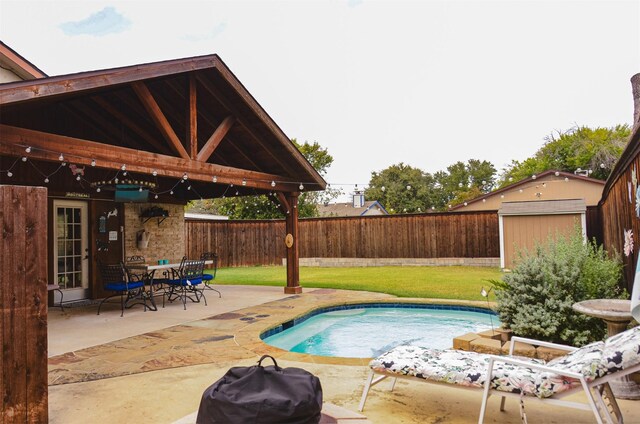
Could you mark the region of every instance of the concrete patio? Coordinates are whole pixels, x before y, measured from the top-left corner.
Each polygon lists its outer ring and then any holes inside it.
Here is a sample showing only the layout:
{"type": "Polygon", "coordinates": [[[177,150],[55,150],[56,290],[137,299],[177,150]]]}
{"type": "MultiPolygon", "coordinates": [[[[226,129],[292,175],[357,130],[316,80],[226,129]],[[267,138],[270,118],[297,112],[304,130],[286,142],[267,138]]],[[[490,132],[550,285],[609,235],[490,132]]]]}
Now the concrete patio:
{"type": "MultiPolygon", "coordinates": [[[[49,309],[49,419],[51,423],[193,423],[202,392],[231,367],[254,365],[261,354],[267,353],[277,358],[279,365],[304,368],[318,376],[323,386],[325,409],[324,423],[396,423],[477,422],[481,393],[425,384],[415,381],[399,381],[394,392],[389,392],[386,384],[373,388],[362,416],[356,412],[367,371],[368,359],[322,357],[288,352],[264,344],[258,337],[262,331],[320,306],[368,301],[398,301],[395,297],[378,293],[305,288],[301,295],[284,295],[282,287],[221,286],[222,298],[212,291],[208,296],[209,305],[189,303],[185,312],[180,304],[172,304],[155,312],[136,307],[127,310],[121,319],[118,306],[105,307],[100,316],[96,315],[97,305],[66,309],[64,313],[57,308],[49,309]]],[[[590,412],[528,403],[527,414],[530,422],[560,423],[594,422],[590,412]]],[[[491,398],[485,422],[520,423],[517,403],[507,401],[506,412],[499,412],[499,399],[491,398]]],[[[627,422],[640,422],[640,402],[620,400],[620,405],[627,422]]],[[[474,302],[446,302],[470,305],[474,302]]],[[[419,302],[445,302],[415,299],[419,302]]]]}

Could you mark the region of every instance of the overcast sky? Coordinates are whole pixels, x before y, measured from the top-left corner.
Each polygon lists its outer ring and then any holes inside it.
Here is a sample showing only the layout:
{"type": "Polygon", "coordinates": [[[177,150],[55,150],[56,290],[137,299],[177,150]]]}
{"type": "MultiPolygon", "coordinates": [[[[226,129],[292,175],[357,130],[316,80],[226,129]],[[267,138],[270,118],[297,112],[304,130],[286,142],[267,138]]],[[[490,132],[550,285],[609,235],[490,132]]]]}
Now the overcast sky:
{"type": "Polygon", "coordinates": [[[182,1],[14,1],[0,0],[0,39],[47,74],[54,75],[217,53],[289,138],[320,143],[335,159],[325,179],[333,185],[345,184],[345,192],[368,183],[371,173],[401,162],[434,173],[457,161],[476,159],[491,161],[499,171],[513,160],[525,160],[543,145],[545,136],[577,125],[609,127],[632,122],[633,112],[630,77],[640,71],[640,1],[521,1],[404,1],[398,0],[182,1]]]}

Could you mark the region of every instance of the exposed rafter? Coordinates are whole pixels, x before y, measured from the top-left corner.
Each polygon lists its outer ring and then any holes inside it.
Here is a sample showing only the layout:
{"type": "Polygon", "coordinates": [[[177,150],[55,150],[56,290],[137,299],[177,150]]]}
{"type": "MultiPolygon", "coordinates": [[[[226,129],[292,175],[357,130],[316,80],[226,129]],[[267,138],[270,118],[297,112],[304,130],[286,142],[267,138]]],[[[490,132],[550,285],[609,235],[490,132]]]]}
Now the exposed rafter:
{"type": "Polygon", "coordinates": [[[206,143],[197,155],[197,160],[206,162],[211,156],[220,143],[224,138],[233,125],[236,120],[235,117],[230,115],[225,118],[221,123],[215,130],[206,143]]]}
{"type": "Polygon", "coordinates": [[[131,84],[134,91],[142,103],[157,127],[173,149],[179,156],[185,159],[189,159],[190,157],[165,116],[146,85],[142,82],[134,82],[131,84]]]}

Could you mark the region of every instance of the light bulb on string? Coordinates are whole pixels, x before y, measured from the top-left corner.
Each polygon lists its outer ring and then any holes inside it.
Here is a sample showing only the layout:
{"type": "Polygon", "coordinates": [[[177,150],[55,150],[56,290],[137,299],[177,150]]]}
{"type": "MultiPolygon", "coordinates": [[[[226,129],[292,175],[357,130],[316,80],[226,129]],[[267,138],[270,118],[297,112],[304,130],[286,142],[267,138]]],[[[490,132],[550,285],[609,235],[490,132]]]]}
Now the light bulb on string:
{"type": "Polygon", "coordinates": [[[246,179],[243,179],[242,181],[242,185],[245,186],[246,186],[247,182],[246,179]]]}
{"type": "Polygon", "coordinates": [[[96,192],[99,192],[97,193],[101,192],[101,188],[99,186],[96,190],[96,192]]]}
{"type": "Polygon", "coordinates": [[[12,177],[13,175],[14,174],[10,171],[7,171],[7,175],[8,177],[12,177]]]}
{"type": "Polygon", "coordinates": [[[271,181],[271,187],[275,187],[276,185],[275,181],[271,181]]]}
{"type": "Polygon", "coordinates": [[[187,188],[187,190],[191,190],[191,186],[190,184],[187,188]]]}
{"type": "Polygon", "coordinates": [[[121,166],[121,170],[124,171],[126,170],[126,164],[124,164],[121,166]]]}
{"type": "Polygon", "coordinates": [[[155,193],[154,199],[158,199],[158,195],[156,194],[155,193]]]}
{"type": "Polygon", "coordinates": [[[217,176],[213,176],[212,180],[214,184],[215,183],[217,182],[217,176]]]}
{"type": "Polygon", "coordinates": [[[29,146],[25,148],[25,152],[27,153],[31,153],[32,149],[33,148],[29,146]]]}
{"type": "Polygon", "coordinates": [[[24,162],[28,161],[27,160],[27,157],[25,156],[24,156],[20,159],[24,162]]]}
{"type": "Polygon", "coordinates": [[[153,169],[152,174],[155,178],[156,177],[158,173],[156,172],[158,171],[154,170],[153,169]]]}
{"type": "Polygon", "coordinates": [[[139,187],[138,191],[141,192],[143,191],[142,187],[139,187]]]}
{"type": "Polygon", "coordinates": [[[61,153],[58,158],[60,162],[64,161],[64,157],[62,153],[61,153]]]}
{"type": "Polygon", "coordinates": [[[172,191],[171,189],[170,194],[173,195],[174,193],[173,189],[172,191]]]}
{"type": "Polygon", "coordinates": [[[97,166],[96,165],[96,160],[94,159],[92,159],[90,165],[93,167],[97,166]]]}
{"type": "Polygon", "coordinates": [[[301,183],[299,186],[300,191],[301,190],[304,190],[304,185],[301,183]]]}
{"type": "Polygon", "coordinates": [[[188,175],[185,173],[182,178],[184,182],[185,181],[188,179],[188,175]]]}
{"type": "Polygon", "coordinates": [[[80,181],[81,180],[81,176],[79,175],[77,175],[76,178],[77,181],[80,181]]]}
{"type": "Polygon", "coordinates": [[[50,178],[46,177],[45,176],[44,183],[49,183],[49,179],[50,178]]]}

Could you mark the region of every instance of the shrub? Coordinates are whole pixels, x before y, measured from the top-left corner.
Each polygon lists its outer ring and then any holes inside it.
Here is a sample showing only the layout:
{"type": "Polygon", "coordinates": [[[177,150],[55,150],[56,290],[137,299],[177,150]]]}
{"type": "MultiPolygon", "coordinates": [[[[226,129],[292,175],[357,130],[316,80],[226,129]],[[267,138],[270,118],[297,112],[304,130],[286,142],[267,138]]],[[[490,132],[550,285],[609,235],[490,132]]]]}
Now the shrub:
{"type": "Polygon", "coordinates": [[[550,239],[545,247],[538,245],[531,254],[520,254],[520,259],[511,273],[504,274],[503,281],[493,281],[497,302],[497,311],[504,326],[520,336],[577,346],[603,339],[605,335],[605,325],[603,321],[574,311],[571,306],[576,302],[588,299],[605,298],[626,298],[626,292],[619,287],[622,274],[622,264],[619,256],[610,257],[605,250],[593,241],[585,243],[580,229],[576,228],[568,237],[558,236],[555,241],[550,239]]]}

